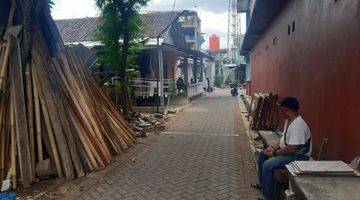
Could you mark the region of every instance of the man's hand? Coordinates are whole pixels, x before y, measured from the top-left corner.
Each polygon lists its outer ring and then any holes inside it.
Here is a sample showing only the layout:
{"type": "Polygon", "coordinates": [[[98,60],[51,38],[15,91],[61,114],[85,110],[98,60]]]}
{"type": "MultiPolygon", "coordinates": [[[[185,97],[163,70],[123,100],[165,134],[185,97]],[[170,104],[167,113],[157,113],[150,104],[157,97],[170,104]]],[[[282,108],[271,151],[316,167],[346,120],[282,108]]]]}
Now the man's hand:
{"type": "Polygon", "coordinates": [[[279,156],[288,156],[292,155],[298,150],[299,146],[300,145],[287,145],[284,149],[278,150],[276,151],[276,155],[279,156]]]}
{"type": "Polygon", "coordinates": [[[274,155],[274,151],[276,151],[271,147],[269,147],[265,149],[264,152],[265,156],[270,157],[272,157],[274,155]]]}

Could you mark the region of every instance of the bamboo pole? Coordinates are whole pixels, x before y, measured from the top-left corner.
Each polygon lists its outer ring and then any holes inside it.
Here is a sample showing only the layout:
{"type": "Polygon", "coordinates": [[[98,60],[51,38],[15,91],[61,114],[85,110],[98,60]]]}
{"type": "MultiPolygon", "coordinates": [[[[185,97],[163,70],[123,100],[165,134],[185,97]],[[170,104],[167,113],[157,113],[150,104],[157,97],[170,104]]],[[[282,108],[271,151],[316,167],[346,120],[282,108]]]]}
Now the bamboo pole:
{"type": "MultiPolygon", "coordinates": [[[[2,119],[3,115],[3,112],[5,108],[5,89],[3,84],[1,83],[0,86],[0,180],[1,182],[4,178],[5,170],[5,135],[4,131],[2,127],[3,123],[2,119]]],[[[5,63],[8,56],[8,48],[9,48],[6,44],[3,49],[6,49],[2,51],[1,50],[0,57],[0,76],[1,82],[5,79],[5,69],[7,68],[7,64],[3,64],[5,63]]]]}
{"type": "Polygon", "coordinates": [[[8,25],[7,23],[8,27],[9,27],[13,25],[12,20],[13,22],[13,17],[15,12],[16,6],[16,0],[12,0],[12,2],[9,14],[8,21],[8,25]]]}
{"type": "Polygon", "coordinates": [[[1,94],[0,101],[0,181],[2,181],[4,179],[5,175],[5,159],[6,161],[5,155],[6,157],[5,148],[6,143],[5,140],[5,131],[3,127],[3,120],[2,120],[5,107],[5,98],[4,100],[5,94],[1,94]]]}
{"type": "Polygon", "coordinates": [[[3,86],[5,83],[4,77],[6,73],[9,59],[10,50],[10,46],[8,43],[5,48],[4,58],[2,64],[0,74],[0,88],[3,88],[3,86]]]}
{"type": "MultiPolygon", "coordinates": [[[[4,180],[5,176],[5,159],[6,161],[5,156],[6,156],[5,153],[5,144],[6,146],[5,139],[5,135],[3,127],[0,127],[0,146],[1,144],[0,149],[0,181],[4,180]]],[[[2,126],[2,121],[1,124],[2,126]]],[[[2,113],[1,114],[2,116],[2,113]]]]}
{"type": "Polygon", "coordinates": [[[42,161],[44,159],[43,156],[43,149],[42,138],[42,134],[41,130],[42,130],[41,126],[41,122],[40,103],[38,91],[38,87],[36,87],[36,83],[33,67],[31,67],[32,74],[32,83],[34,96],[35,118],[35,123],[36,137],[37,155],[38,161],[42,161]]]}
{"type": "Polygon", "coordinates": [[[35,178],[35,147],[34,128],[34,106],[32,86],[31,69],[30,62],[28,62],[25,67],[25,83],[27,95],[27,111],[28,127],[29,137],[30,149],[31,161],[33,172],[33,178],[35,178]]]}
{"type": "Polygon", "coordinates": [[[0,101],[0,170],[1,172],[0,179],[2,179],[6,178],[5,173],[9,165],[8,165],[7,161],[8,161],[10,137],[7,127],[9,116],[9,98],[7,90],[7,86],[5,89],[5,86],[2,90],[0,101]]]}
{"type": "Polygon", "coordinates": [[[16,142],[15,129],[14,114],[14,110],[13,101],[10,101],[10,117],[11,141],[11,165],[13,168],[12,177],[11,175],[12,181],[12,185],[15,190],[17,187],[17,177],[16,154],[16,142]]]}

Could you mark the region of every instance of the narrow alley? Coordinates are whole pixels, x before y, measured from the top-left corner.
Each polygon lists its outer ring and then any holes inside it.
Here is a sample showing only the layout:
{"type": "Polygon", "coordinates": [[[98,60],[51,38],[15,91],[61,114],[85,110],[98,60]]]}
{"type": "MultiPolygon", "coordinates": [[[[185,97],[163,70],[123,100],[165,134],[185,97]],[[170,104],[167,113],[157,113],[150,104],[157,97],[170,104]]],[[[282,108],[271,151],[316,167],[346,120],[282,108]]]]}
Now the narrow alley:
{"type": "Polygon", "coordinates": [[[172,119],[166,131],[159,136],[158,140],[141,151],[136,153],[134,162],[128,161],[119,166],[103,177],[101,181],[74,198],[79,199],[159,199],[257,199],[259,194],[253,189],[249,187],[251,182],[255,182],[257,176],[253,157],[250,151],[248,137],[245,133],[243,124],[239,114],[238,99],[228,96],[213,95],[200,99],[172,119]]]}

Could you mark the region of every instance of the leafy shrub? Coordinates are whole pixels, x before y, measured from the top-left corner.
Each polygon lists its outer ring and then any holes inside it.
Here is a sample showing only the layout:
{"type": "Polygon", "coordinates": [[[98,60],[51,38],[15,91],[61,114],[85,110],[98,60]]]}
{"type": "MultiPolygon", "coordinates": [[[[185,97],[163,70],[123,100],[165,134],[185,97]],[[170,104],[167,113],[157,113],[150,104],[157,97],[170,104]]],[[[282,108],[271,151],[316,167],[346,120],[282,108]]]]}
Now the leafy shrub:
{"type": "Polygon", "coordinates": [[[220,75],[216,75],[215,78],[214,85],[217,87],[221,87],[222,83],[223,85],[223,81],[224,81],[222,76],[220,75]]]}

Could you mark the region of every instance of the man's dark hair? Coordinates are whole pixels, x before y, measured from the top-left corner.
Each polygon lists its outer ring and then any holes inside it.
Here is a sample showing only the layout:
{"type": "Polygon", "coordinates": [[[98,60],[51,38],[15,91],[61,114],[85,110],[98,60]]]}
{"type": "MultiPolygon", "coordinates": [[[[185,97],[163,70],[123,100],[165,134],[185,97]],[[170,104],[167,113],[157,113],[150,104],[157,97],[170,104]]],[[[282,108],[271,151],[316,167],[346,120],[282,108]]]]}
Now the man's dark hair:
{"type": "Polygon", "coordinates": [[[286,97],[281,101],[280,106],[281,106],[289,108],[294,111],[297,112],[299,111],[299,103],[297,99],[293,97],[286,97]]]}

